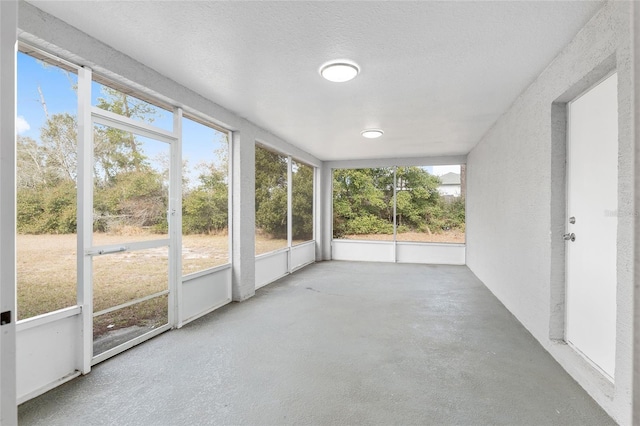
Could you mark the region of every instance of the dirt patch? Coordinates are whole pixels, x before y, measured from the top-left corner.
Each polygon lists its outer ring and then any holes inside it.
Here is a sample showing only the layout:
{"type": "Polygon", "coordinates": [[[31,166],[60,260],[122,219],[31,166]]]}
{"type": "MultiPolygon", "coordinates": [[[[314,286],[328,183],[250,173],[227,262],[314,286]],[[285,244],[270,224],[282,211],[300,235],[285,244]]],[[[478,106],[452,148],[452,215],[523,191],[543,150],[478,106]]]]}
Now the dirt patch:
{"type": "MultiPolygon", "coordinates": [[[[457,230],[453,230],[435,234],[412,232],[401,233],[397,234],[397,241],[410,242],[427,242],[450,243],[465,243],[465,233],[457,230]]],[[[348,235],[341,238],[352,240],[383,241],[393,241],[393,234],[362,234],[360,235],[348,235]]]]}
{"type": "MultiPolygon", "coordinates": [[[[17,253],[17,281],[18,319],[23,319],[75,305],[77,290],[76,256],[77,239],[75,234],[50,235],[29,235],[19,234],[16,239],[17,253]]],[[[94,306],[97,311],[165,290],[168,282],[168,251],[166,247],[151,249],[94,257],[94,306]]],[[[182,270],[184,275],[229,263],[229,239],[227,234],[199,234],[182,236],[182,270]]],[[[169,238],[165,235],[138,232],[130,229],[119,234],[97,233],[93,235],[94,245],[125,245],[131,242],[169,238]]],[[[256,255],[287,247],[287,241],[282,239],[272,239],[260,234],[256,238],[256,255]]]]}

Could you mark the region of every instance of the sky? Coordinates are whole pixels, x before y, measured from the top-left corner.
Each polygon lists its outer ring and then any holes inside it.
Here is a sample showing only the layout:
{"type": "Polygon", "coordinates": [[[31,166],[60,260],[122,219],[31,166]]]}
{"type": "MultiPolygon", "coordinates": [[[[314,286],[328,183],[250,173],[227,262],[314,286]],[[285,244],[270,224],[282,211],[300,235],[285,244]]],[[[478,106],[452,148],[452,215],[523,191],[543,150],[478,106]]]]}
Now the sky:
{"type": "Polygon", "coordinates": [[[437,176],[441,176],[447,173],[451,172],[459,174],[460,172],[460,165],[447,165],[443,166],[431,166],[428,168],[432,169],[428,172],[437,176]]]}
{"type": "MultiPolygon", "coordinates": [[[[41,90],[49,115],[66,112],[77,116],[77,96],[75,89],[77,82],[77,75],[63,70],[57,67],[45,64],[21,52],[18,52],[17,107],[16,130],[19,135],[40,141],[40,130],[47,120],[38,89],[41,90]]],[[[213,161],[217,158],[216,151],[226,144],[225,134],[184,117],[183,121],[182,150],[183,161],[188,161],[189,171],[189,178],[193,183],[197,178],[198,172],[193,168],[200,163],[213,161]]],[[[173,116],[171,112],[156,107],[157,113],[152,124],[165,130],[173,131],[173,116]]],[[[151,161],[160,153],[168,150],[163,143],[139,137],[146,154],[151,161]]],[[[92,82],[92,105],[97,105],[97,99],[103,96],[100,83],[92,82]]]]}

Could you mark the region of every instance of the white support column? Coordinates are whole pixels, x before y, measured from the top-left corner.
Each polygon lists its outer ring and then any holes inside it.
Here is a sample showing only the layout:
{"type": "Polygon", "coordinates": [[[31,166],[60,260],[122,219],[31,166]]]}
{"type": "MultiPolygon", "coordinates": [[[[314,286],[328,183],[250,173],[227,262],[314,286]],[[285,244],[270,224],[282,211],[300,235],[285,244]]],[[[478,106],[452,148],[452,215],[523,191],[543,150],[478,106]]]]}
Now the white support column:
{"type": "Polygon", "coordinates": [[[233,201],[232,230],[233,236],[232,259],[233,278],[232,285],[232,300],[237,301],[243,301],[255,295],[255,133],[249,123],[243,122],[239,130],[233,132],[232,149],[232,171],[233,201]]]}
{"type": "Polygon", "coordinates": [[[92,70],[88,68],[79,68],[78,73],[78,127],[77,136],[78,162],[77,235],[77,277],[78,281],[77,290],[77,304],[82,307],[79,350],[78,359],[78,369],[83,374],[88,374],[91,369],[91,363],[93,355],[93,298],[92,275],[92,258],[85,255],[86,251],[92,247],[93,225],[93,127],[91,115],[91,92],[92,70]]]}
{"type": "Polygon", "coordinates": [[[634,298],[633,351],[632,418],[632,424],[640,425],[640,217],[638,213],[640,209],[640,6],[632,1],[632,18],[631,29],[633,72],[633,99],[634,153],[635,168],[634,173],[634,207],[635,213],[634,218],[634,298]]]}
{"type": "Polygon", "coordinates": [[[287,243],[288,249],[287,266],[287,270],[290,274],[292,271],[292,253],[291,249],[292,245],[292,237],[293,228],[292,224],[293,216],[292,208],[293,186],[293,170],[292,163],[293,161],[291,156],[288,156],[287,159],[287,243]]]}
{"type": "Polygon", "coordinates": [[[398,262],[397,249],[397,166],[393,166],[393,242],[394,262],[398,262]]]}
{"type": "Polygon", "coordinates": [[[333,180],[332,175],[332,169],[323,163],[321,170],[321,182],[319,190],[321,203],[320,204],[322,215],[320,225],[320,233],[322,253],[321,260],[331,260],[332,255],[331,252],[332,230],[333,222],[332,206],[333,194],[332,184],[333,180]]]}
{"type": "Polygon", "coordinates": [[[169,228],[170,245],[169,250],[169,323],[174,327],[182,327],[182,321],[182,227],[182,120],[183,112],[181,108],[175,108],[173,116],[173,130],[177,137],[177,141],[171,144],[171,150],[169,184],[169,211],[167,217],[169,228]]]}
{"type": "Polygon", "coordinates": [[[16,87],[17,8],[17,1],[0,1],[0,242],[0,309],[2,313],[9,312],[10,322],[0,326],[0,425],[17,425],[16,372],[16,272],[15,237],[16,227],[15,174],[16,170],[15,149],[16,87]]]}
{"type": "Polygon", "coordinates": [[[322,239],[323,231],[322,218],[323,216],[322,207],[324,203],[322,201],[321,186],[321,167],[314,167],[313,180],[313,218],[314,222],[313,231],[313,238],[315,242],[315,255],[316,261],[322,261],[323,259],[322,253],[324,245],[322,239]]]}

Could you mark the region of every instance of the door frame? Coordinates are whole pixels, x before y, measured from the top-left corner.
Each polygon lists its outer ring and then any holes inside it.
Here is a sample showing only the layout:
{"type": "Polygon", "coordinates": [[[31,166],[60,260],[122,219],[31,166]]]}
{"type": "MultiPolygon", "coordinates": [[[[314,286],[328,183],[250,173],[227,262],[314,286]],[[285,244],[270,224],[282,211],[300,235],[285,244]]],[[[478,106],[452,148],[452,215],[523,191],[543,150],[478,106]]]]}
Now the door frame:
{"type": "Polygon", "coordinates": [[[617,59],[615,53],[609,56],[553,101],[550,106],[550,122],[551,138],[549,191],[550,195],[550,240],[551,252],[549,306],[549,325],[548,332],[549,340],[557,344],[566,345],[565,335],[566,305],[566,243],[562,237],[566,233],[567,211],[567,169],[566,165],[567,157],[567,104],[572,101],[611,74],[617,70],[617,59]]]}
{"type": "MultiPolygon", "coordinates": [[[[563,219],[563,233],[569,233],[573,230],[569,223],[570,208],[569,201],[570,194],[569,189],[570,179],[570,175],[572,167],[571,161],[571,109],[573,102],[578,100],[617,73],[617,69],[614,68],[576,95],[566,103],[566,127],[565,168],[566,166],[564,188],[565,186],[565,211],[563,219]]],[[[565,295],[564,326],[563,341],[574,351],[582,357],[600,374],[612,383],[615,383],[615,357],[617,352],[616,341],[614,341],[614,370],[611,374],[607,373],[604,369],[593,360],[579,347],[568,339],[569,318],[569,308],[568,304],[569,296],[569,245],[572,242],[563,240],[565,245],[565,295]]],[[[618,286],[617,271],[617,245],[616,248],[616,258],[615,265],[616,273],[614,293],[614,297],[617,301],[617,290],[618,286]]],[[[616,120],[616,159],[619,151],[619,137],[618,120],[616,120]]],[[[618,161],[616,161],[616,200],[619,190],[619,180],[618,161]]],[[[617,318],[618,312],[616,303],[615,319],[615,334],[617,334],[617,318]]],[[[618,101],[618,84],[616,78],[616,108],[618,101]]],[[[619,225],[618,221],[616,218],[616,241],[619,225]]],[[[618,202],[615,209],[619,209],[618,202]]],[[[619,117],[618,112],[615,116],[619,117]]]]}
{"type": "MultiPolygon", "coordinates": [[[[80,281],[78,287],[78,305],[82,307],[82,324],[79,344],[82,375],[89,373],[92,366],[176,326],[179,315],[180,268],[181,204],[181,192],[180,188],[181,176],[181,128],[182,110],[176,107],[173,112],[173,131],[169,131],[92,106],[91,91],[93,71],[88,66],[78,70],[78,234],[78,276],[80,281]],[[167,215],[169,228],[167,243],[169,264],[168,277],[168,323],[165,325],[93,357],[93,270],[92,263],[93,251],[93,175],[94,153],[93,129],[95,124],[105,125],[169,144],[170,148],[169,179],[169,203],[167,215]]],[[[135,243],[136,249],[147,244],[135,243]]],[[[159,242],[166,239],[153,240],[159,242]]]]}

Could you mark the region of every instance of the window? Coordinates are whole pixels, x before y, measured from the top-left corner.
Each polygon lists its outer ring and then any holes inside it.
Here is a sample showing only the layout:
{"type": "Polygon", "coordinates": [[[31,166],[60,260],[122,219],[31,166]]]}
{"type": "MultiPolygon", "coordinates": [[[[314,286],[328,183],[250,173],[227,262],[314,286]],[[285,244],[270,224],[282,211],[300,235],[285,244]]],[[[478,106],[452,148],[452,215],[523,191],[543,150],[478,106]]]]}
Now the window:
{"type": "Polygon", "coordinates": [[[333,237],[343,239],[390,241],[397,241],[465,243],[465,165],[448,165],[446,166],[419,166],[334,170],[333,179],[333,237]],[[395,172],[395,199],[394,196],[394,170],[395,172]]]}
{"type": "Polygon", "coordinates": [[[170,153],[168,144],[114,128],[95,124],[94,129],[94,172],[93,245],[105,245],[144,240],[168,238],[167,212],[168,208],[168,164],[170,153]]]}
{"type": "Polygon", "coordinates": [[[313,239],[313,227],[314,223],[313,219],[314,181],[314,171],[313,167],[294,160],[292,162],[292,243],[293,245],[305,242],[313,239]]]}
{"type": "Polygon", "coordinates": [[[76,260],[77,202],[76,190],[77,168],[77,75],[50,62],[44,62],[19,51],[17,58],[17,117],[16,121],[17,141],[16,147],[17,165],[16,171],[17,213],[17,316],[19,320],[50,312],[76,304],[77,284],[76,260]]]}
{"type": "Polygon", "coordinates": [[[393,240],[393,167],[383,168],[351,169],[334,170],[333,195],[333,237],[345,239],[386,240],[393,240]]]}
{"type": "Polygon", "coordinates": [[[129,89],[123,88],[117,89],[113,87],[118,85],[110,82],[108,83],[95,74],[92,83],[92,105],[104,110],[138,121],[140,121],[168,131],[173,131],[173,112],[155,105],[132,95],[129,89]],[[95,80],[105,81],[105,85],[95,80]]]}
{"type": "Polygon", "coordinates": [[[288,200],[287,184],[288,180],[288,158],[257,145],[255,149],[255,198],[256,220],[256,254],[261,254],[288,247],[288,224],[287,220],[288,200]]]}
{"type": "Polygon", "coordinates": [[[229,168],[228,164],[229,152],[229,144],[228,133],[209,127],[187,118],[183,118],[182,127],[182,145],[183,173],[182,190],[183,194],[182,215],[182,274],[186,275],[229,262],[229,238],[228,234],[229,206],[229,188],[228,184],[229,168]]]}
{"type": "Polygon", "coordinates": [[[462,190],[462,176],[461,171],[465,166],[453,165],[454,166],[406,167],[397,167],[396,196],[397,200],[396,209],[397,241],[465,243],[465,203],[462,190]]]}

